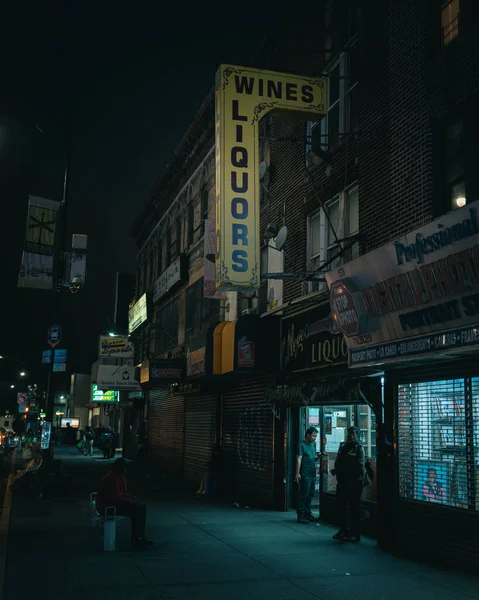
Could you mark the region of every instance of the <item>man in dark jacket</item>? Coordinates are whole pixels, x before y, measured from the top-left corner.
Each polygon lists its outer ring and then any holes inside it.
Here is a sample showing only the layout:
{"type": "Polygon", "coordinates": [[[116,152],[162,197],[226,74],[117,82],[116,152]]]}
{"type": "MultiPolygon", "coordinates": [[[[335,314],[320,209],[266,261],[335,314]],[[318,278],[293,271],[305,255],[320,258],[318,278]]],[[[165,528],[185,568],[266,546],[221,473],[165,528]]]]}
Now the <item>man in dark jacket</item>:
{"type": "Polygon", "coordinates": [[[346,441],[340,445],[335,463],[335,468],[332,473],[336,475],[337,483],[336,493],[340,524],[340,531],[332,537],[344,541],[360,542],[360,500],[364,484],[365,474],[365,451],[359,439],[359,431],[356,427],[352,426],[348,428],[346,441]],[[349,529],[348,520],[348,511],[350,507],[352,518],[352,525],[349,529]]]}
{"type": "Polygon", "coordinates": [[[146,521],[146,505],[136,499],[132,493],[128,491],[125,478],[126,468],[126,463],[124,459],[120,458],[113,463],[110,471],[105,475],[101,481],[97,492],[96,505],[99,514],[103,515],[107,507],[115,507],[117,515],[129,516],[131,523],[131,530],[132,544],[133,548],[140,550],[145,550],[150,543],[144,536],[146,521]]]}

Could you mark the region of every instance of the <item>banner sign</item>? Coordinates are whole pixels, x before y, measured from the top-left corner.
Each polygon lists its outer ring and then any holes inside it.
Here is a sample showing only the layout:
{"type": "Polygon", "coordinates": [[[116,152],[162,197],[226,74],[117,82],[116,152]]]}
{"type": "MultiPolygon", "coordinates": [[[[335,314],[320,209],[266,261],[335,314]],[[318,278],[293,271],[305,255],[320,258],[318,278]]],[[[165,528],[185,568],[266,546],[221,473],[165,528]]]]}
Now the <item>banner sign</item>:
{"type": "MultiPolygon", "coordinates": [[[[420,337],[456,329],[479,323],[479,224],[478,220],[479,200],[460,209],[451,212],[394,242],[378,249],[327,273],[326,277],[330,290],[330,301],[334,319],[346,337],[349,350],[377,346],[388,342],[420,337]]],[[[356,363],[350,358],[351,365],[363,363],[363,354],[354,353],[356,363]]]]}
{"type": "Polygon", "coordinates": [[[296,315],[282,319],[281,346],[281,367],[284,374],[288,375],[348,364],[348,348],[344,337],[338,328],[331,314],[329,301],[325,300],[322,304],[314,308],[306,310],[296,315]]]}
{"type": "Polygon", "coordinates": [[[216,169],[216,288],[220,290],[244,291],[260,288],[260,251],[262,243],[260,232],[259,127],[260,119],[269,113],[301,117],[306,120],[319,121],[326,113],[326,84],[324,79],[273,72],[229,65],[221,65],[216,75],[215,122],[216,169]]]}
{"type": "Polygon", "coordinates": [[[25,393],[18,393],[17,396],[17,404],[20,405],[26,405],[27,401],[27,394],[25,393]]]}
{"type": "Polygon", "coordinates": [[[101,365],[98,368],[97,380],[96,382],[99,389],[104,390],[120,390],[133,391],[141,389],[139,382],[135,377],[135,367],[123,365],[119,366],[101,365]]]}
{"type": "Polygon", "coordinates": [[[111,357],[114,358],[130,358],[134,357],[134,347],[127,337],[123,336],[117,336],[113,337],[109,336],[100,336],[99,341],[99,358],[111,357]]]}
{"type": "Polygon", "coordinates": [[[141,296],[129,310],[128,316],[129,326],[129,334],[130,334],[147,321],[147,297],[146,293],[141,296]]]}
{"type": "Polygon", "coordinates": [[[153,287],[153,302],[157,302],[172,289],[188,277],[188,257],[182,253],[167,268],[155,281],[153,287]]]}
{"type": "Polygon", "coordinates": [[[60,203],[50,200],[29,195],[26,231],[24,247],[18,281],[18,287],[52,290],[53,286],[53,266],[55,231],[60,203]]]}
{"type": "Polygon", "coordinates": [[[51,348],[54,348],[60,343],[62,335],[62,328],[58,325],[52,325],[47,332],[47,341],[51,348]]]}
{"type": "Polygon", "coordinates": [[[191,377],[200,375],[204,375],[205,371],[205,347],[204,347],[191,352],[187,352],[186,361],[186,373],[188,377],[191,377]]]}
{"type": "Polygon", "coordinates": [[[415,338],[408,340],[404,340],[382,344],[365,348],[358,348],[350,350],[349,355],[350,366],[369,364],[378,362],[397,361],[403,358],[411,357],[449,350],[457,350],[479,344],[479,328],[475,327],[466,327],[461,329],[449,330],[445,333],[428,335],[415,338]]]}
{"type": "Polygon", "coordinates": [[[91,399],[92,403],[114,403],[119,401],[119,392],[112,390],[100,390],[96,384],[92,384],[91,399]]]}

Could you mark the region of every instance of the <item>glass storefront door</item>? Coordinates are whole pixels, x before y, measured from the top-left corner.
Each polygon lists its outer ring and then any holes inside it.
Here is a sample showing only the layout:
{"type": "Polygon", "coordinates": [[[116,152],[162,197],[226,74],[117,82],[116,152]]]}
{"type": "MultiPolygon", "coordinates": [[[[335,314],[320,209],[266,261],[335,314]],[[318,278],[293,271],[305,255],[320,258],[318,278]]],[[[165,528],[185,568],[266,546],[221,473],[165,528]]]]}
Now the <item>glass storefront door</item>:
{"type": "MultiPolygon", "coordinates": [[[[335,406],[309,407],[305,409],[306,416],[305,421],[306,428],[314,425],[319,431],[317,442],[317,449],[320,455],[317,465],[317,475],[316,492],[313,505],[316,509],[320,508],[320,499],[321,493],[336,494],[336,477],[330,473],[333,470],[340,444],[345,440],[348,427],[353,425],[359,428],[361,441],[365,450],[366,457],[375,473],[376,471],[376,418],[374,413],[368,405],[339,405],[335,406]]],[[[376,477],[373,482],[364,489],[362,499],[367,501],[376,502],[376,477]]]]}

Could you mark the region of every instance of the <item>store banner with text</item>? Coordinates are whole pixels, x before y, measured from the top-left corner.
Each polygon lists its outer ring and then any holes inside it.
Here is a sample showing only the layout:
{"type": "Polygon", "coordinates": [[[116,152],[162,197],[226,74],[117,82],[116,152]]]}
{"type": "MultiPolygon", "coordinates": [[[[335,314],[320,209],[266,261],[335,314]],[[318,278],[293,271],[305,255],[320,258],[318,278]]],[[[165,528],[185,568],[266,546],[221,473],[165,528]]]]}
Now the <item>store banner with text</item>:
{"type": "Polygon", "coordinates": [[[327,112],[325,79],[287,74],[222,64],[216,74],[215,97],[216,208],[216,288],[220,290],[241,291],[258,289],[260,284],[260,254],[262,243],[260,228],[259,130],[260,120],[268,114],[300,117],[305,120],[319,121],[327,112]]]}
{"type": "Polygon", "coordinates": [[[60,203],[55,201],[34,196],[29,196],[25,241],[17,287],[41,289],[53,289],[54,250],[55,232],[60,203]]]}
{"type": "Polygon", "coordinates": [[[99,341],[99,358],[104,358],[108,357],[113,358],[132,358],[134,355],[134,348],[132,342],[125,336],[100,336],[99,341]]]}
{"type": "MultiPolygon", "coordinates": [[[[413,338],[479,324],[479,200],[462,208],[446,214],[427,225],[387,245],[373,251],[326,274],[326,278],[330,289],[330,300],[333,317],[345,336],[350,350],[374,347],[389,342],[413,338]]],[[[397,358],[393,346],[377,355],[383,361],[397,358]]]]}

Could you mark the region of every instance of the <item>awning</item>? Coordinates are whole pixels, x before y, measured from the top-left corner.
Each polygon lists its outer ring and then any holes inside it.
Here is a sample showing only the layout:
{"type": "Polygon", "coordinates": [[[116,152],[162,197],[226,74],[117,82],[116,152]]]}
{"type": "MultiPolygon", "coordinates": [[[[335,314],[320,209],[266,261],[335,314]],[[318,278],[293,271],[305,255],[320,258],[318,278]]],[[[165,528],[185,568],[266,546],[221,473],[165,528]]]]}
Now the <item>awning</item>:
{"type": "Polygon", "coordinates": [[[166,359],[153,361],[147,360],[143,361],[140,370],[140,384],[143,389],[158,387],[167,387],[172,384],[178,384],[182,382],[184,378],[185,368],[185,360],[174,360],[166,359]]]}
{"type": "Polygon", "coordinates": [[[223,322],[210,329],[207,335],[206,359],[206,374],[212,376],[230,376],[236,374],[247,374],[276,373],[279,368],[279,360],[280,356],[279,339],[280,323],[279,318],[262,319],[257,315],[245,315],[236,320],[223,322]]]}

